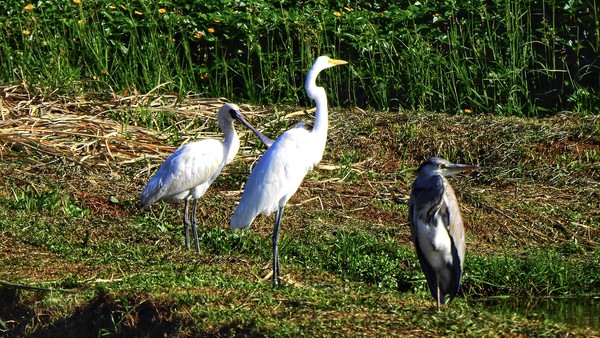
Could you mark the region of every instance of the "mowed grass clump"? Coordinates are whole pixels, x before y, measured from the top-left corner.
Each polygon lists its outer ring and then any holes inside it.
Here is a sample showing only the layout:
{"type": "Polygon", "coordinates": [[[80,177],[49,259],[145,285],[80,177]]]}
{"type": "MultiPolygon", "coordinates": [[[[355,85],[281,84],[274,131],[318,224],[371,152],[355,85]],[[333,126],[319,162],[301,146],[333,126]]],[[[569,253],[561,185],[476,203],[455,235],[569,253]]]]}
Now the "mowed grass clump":
{"type": "MultiPolygon", "coordinates": [[[[0,180],[0,258],[2,287],[1,328],[7,336],[170,335],[268,335],[465,335],[598,334],[591,330],[564,326],[544,318],[494,313],[475,301],[482,296],[526,295],[557,296],[591,293],[598,289],[600,214],[598,172],[600,135],[599,118],[579,115],[560,115],[542,120],[478,115],[441,115],[412,112],[396,113],[332,108],[328,145],[323,161],[307,177],[285,211],[280,248],[283,287],[273,289],[270,283],[272,218],[259,217],[248,231],[234,231],[227,226],[248,174],[264,147],[249,132],[241,130],[242,148],[236,160],[228,166],[200,202],[200,255],[184,247],[182,207],[160,203],[147,210],[139,209],[139,192],[163,160],[175,149],[169,134],[176,130],[181,143],[204,137],[221,137],[214,119],[219,103],[193,99],[174,105],[165,97],[140,97],[131,107],[114,105],[114,101],[70,106],[63,101],[45,102],[23,96],[22,104],[12,106],[10,118],[2,122],[0,180]],[[467,249],[462,294],[440,314],[435,308],[412,247],[407,220],[408,197],[418,164],[432,154],[460,163],[481,164],[482,170],[450,178],[460,201],[465,222],[467,249]],[[160,121],[148,117],[160,110],[160,121]]],[[[249,120],[273,138],[300,120],[310,123],[310,114],[299,114],[296,109],[243,106],[249,120]]]]}
{"type": "Polygon", "coordinates": [[[598,77],[598,8],[594,2],[571,1],[567,4],[530,0],[518,3],[456,2],[441,1],[356,3],[340,1],[303,1],[291,3],[267,0],[233,1],[209,0],[156,2],[145,0],[127,0],[110,3],[98,0],[57,3],[45,1],[31,3],[10,0],[0,3],[3,39],[1,43],[0,83],[24,83],[33,94],[49,95],[71,91],[77,94],[119,93],[126,96],[162,90],[185,95],[190,92],[203,93],[210,97],[228,97],[255,103],[306,103],[302,87],[306,71],[318,55],[328,55],[350,61],[348,69],[321,76],[320,81],[330,88],[330,99],[335,105],[448,112],[477,112],[522,116],[539,116],[562,111],[597,112],[600,83],[598,77]]]}

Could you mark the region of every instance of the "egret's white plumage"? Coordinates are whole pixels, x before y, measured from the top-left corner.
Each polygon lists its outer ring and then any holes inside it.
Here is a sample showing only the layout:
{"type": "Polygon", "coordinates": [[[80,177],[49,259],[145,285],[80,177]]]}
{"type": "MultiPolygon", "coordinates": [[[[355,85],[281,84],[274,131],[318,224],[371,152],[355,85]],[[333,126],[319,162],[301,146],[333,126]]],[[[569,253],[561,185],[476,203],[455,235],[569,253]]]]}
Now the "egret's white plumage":
{"type": "Polygon", "coordinates": [[[239,150],[240,142],[233,125],[233,120],[238,120],[258,135],[261,140],[268,146],[273,142],[260,133],[244,120],[236,104],[224,104],[217,113],[219,126],[224,135],[224,140],[207,139],[183,145],[165,160],[155,175],[151,178],[141,194],[141,207],[147,207],[160,200],[175,203],[185,200],[184,222],[186,245],[189,249],[188,203],[191,198],[194,202],[191,219],[195,240],[196,250],[199,251],[198,237],[196,226],[196,214],[197,200],[203,195],[218,176],[224,166],[232,161],[239,150]]]}
{"type": "Polygon", "coordinates": [[[450,302],[458,291],[462,274],[465,250],[464,229],[458,203],[454,191],[445,177],[466,170],[478,170],[479,166],[457,164],[453,164],[441,158],[433,157],[423,163],[419,168],[417,177],[413,184],[409,204],[409,220],[411,228],[412,238],[422,269],[426,277],[430,291],[438,306],[445,303],[445,296],[450,294],[450,302]]]}
{"type": "Polygon", "coordinates": [[[229,225],[234,228],[247,228],[259,214],[263,213],[268,216],[276,211],[275,225],[273,235],[273,283],[277,285],[277,279],[279,272],[277,245],[278,245],[280,222],[284,207],[288,201],[298,189],[307,172],[321,160],[324,150],[327,137],[328,122],[327,101],[325,89],[316,85],[317,75],[323,70],[338,65],[348,63],[344,61],[331,59],[325,55],[317,58],[308,73],[305,83],[305,89],[307,96],[315,101],[316,109],[314,125],[311,131],[307,130],[301,125],[287,131],[278,137],[260,159],[250,174],[239,204],[234,213],[229,225]]]}
{"type": "Polygon", "coordinates": [[[174,152],[161,166],[156,174],[152,177],[143,191],[141,202],[143,207],[149,206],[160,200],[176,203],[189,198],[196,199],[200,198],[217,177],[224,165],[230,163],[239,149],[239,140],[234,130],[227,139],[223,142],[212,139],[208,139],[184,145],[174,152]]]}
{"type": "Polygon", "coordinates": [[[243,195],[230,223],[233,228],[245,228],[250,226],[256,216],[263,212],[267,216],[276,211],[287,202],[299,187],[306,173],[317,163],[315,153],[319,151],[312,147],[310,142],[302,142],[311,139],[310,134],[306,129],[296,128],[287,131],[279,137],[255,165],[246,183],[243,195]],[[312,156],[314,160],[306,160],[312,156]]]}

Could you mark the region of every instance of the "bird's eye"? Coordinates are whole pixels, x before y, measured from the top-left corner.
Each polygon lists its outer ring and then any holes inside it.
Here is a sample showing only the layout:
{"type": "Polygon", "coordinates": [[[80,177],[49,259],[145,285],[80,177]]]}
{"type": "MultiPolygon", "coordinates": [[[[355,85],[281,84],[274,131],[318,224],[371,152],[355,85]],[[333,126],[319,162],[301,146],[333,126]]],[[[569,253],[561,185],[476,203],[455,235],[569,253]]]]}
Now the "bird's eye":
{"type": "Polygon", "coordinates": [[[237,114],[236,110],[232,109],[229,110],[231,111],[229,111],[232,118],[234,118],[238,115],[237,114]]]}

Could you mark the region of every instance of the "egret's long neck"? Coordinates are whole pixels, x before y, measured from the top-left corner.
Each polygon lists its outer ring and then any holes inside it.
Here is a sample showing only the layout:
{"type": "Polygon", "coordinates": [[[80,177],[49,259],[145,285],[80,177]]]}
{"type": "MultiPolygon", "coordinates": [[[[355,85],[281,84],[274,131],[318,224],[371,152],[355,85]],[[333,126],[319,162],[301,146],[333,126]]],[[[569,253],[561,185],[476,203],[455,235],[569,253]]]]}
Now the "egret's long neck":
{"type": "Polygon", "coordinates": [[[224,139],[223,143],[225,154],[224,152],[225,160],[225,164],[230,163],[234,158],[239,150],[240,144],[239,138],[234,128],[232,121],[223,121],[220,125],[221,130],[224,134],[224,139]]]}
{"type": "Polygon", "coordinates": [[[319,72],[309,71],[305,84],[305,89],[308,97],[315,101],[316,107],[314,126],[311,133],[323,141],[326,140],[328,127],[328,104],[325,89],[316,85],[316,78],[319,72]]]}

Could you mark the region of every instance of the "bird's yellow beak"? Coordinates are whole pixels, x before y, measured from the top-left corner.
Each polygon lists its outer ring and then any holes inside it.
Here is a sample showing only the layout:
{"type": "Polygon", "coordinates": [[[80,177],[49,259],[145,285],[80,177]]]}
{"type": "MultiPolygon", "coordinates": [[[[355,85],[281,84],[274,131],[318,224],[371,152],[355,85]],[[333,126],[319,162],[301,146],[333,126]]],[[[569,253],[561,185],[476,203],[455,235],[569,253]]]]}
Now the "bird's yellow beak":
{"type": "Polygon", "coordinates": [[[328,62],[334,66],[346,64],[348,63],[347,61],[335,59],[329,59],[328,62]]]}

